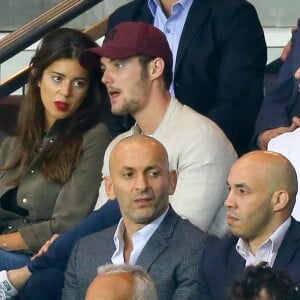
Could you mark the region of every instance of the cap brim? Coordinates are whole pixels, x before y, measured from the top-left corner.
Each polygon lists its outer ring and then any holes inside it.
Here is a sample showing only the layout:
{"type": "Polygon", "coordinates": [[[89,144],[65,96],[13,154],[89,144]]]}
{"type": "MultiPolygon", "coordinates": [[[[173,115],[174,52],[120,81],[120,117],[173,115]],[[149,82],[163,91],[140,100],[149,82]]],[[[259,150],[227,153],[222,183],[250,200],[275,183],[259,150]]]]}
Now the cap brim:
{"type": "Polygon", "coordinates": [[[106,57],[112,59],[125,59],[134,56],[140,55],[142,53],[138,53],[136,49],[132,49],[123,47],[115,47],[103,46],[101,47],[93,48],[85,50],[80,54],[79,59],[80,64],[85,68],[92,69],[100,67],[100,58],[102,57],[106,57]]]}
{"type": "Polygon", "coordinates": [[[101,55],[98,53],[100,48],[98,47],[96,48],[92,48],[85,50],[80,54],[79,58],[79,62],[82,67],[89,69],[95,69],[100,67],[100,59],[101,55]]]}

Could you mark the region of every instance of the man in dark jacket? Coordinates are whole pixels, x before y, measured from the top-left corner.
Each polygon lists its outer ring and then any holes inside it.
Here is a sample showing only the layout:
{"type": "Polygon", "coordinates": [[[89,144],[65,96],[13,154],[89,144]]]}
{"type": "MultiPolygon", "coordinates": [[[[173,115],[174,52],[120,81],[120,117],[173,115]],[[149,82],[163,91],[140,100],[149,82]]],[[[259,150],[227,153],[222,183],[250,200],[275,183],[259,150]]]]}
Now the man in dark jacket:
{"type": "Polygon", "coordinates": [[[264,261],[271,267],[286,273],[296,283],[300,283],[300,223],[290,217],[293,209],[298,188],[296,171],[290,162],[283,156],[275,152],[261,151],[254,151],[245,155],[235,162],[230,172],[228,179],[229,194],[225,202],[227,210],[227,222],[231,228],[232,235],[221,240],[212,242],[204,251],[202,258],[200,275],[201,295],[203,300],[217,300],[228,299],[230,287],[234,281],[241,278],[247,266],[256,265],[264,261]]]}

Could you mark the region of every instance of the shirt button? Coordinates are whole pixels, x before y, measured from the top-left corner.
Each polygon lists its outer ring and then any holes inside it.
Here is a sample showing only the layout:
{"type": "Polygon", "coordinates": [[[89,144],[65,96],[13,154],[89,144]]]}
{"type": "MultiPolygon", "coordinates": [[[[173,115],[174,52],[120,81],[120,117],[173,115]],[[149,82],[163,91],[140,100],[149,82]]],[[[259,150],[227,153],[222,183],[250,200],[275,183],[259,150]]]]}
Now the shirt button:
{"type": "Polygon", "coordinates": [[[33,170],[29,170],[31,171],[29,172],[33,174],[35,171],[33,170]]]}
{"type": "Polygon", "coordinates": [[[172,31],[168,28],[166,28],[165,31],[166,33],[170,33],[172,31]]]}
{"type": "Polygon", "coordinates": [[[51,139],[50,138],[49,143],[53,143],[53,140],[51,139]]]}
{"type": "Polygon", "coordinates": [[[11,225],[9,225],[8,228],[10,230],[14,227],[11,225]]]}
{"type": "Polygon", "coordinates": [[[27,203],[27,199],[25,198],[23,198],[22,201],[23,203],[27,203]]]}

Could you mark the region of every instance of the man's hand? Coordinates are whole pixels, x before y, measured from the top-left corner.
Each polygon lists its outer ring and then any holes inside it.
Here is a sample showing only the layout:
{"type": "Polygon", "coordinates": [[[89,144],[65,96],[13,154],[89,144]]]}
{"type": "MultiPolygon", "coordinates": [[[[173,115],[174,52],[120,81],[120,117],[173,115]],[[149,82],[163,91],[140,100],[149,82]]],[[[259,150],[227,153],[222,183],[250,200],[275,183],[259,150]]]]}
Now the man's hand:
{"type": "Polygon", "coordinates": [[[296,127],[296,128],[300,127],[300,118],[295,116],[292,118],[292,122],[296,127]]]}
{"type": "MultiPolygon", "coordinates": [[[[283,49],[283,50],[281,54],[281,60],[284,61],[286,60],[291,51],[292,43],[292,37],[288,42],[283,49]]],[[[291,30],[292,35],[297,31],[297,27],[293,27],[291,30]]]]}
{"type": "Polygon", "coordinates": [[[0,248],[7,251],[11,251],[28,249],[28,245],[25,242],[23,238],[19,232],[15,232],[13,233],[1,234],[0,237],[0,248]]]}
{"type": "Polygon", "coordinates": [[[283,49],[283,50],[280,57],[282,61],[285,61],[290,53],[291,51],[292,42],[290,39],[288,42],[283,49]]]}
{"type": "Polygon", "coordinates": [[[287,132],[291,132],[295,130],[296,128],[300,127],[300,118],[294,117],[292,123],[289,127],[280,127],[264,131],[258,136],[257,143],[258,147],[263,150],[267,150],[268,144],[271,139],[276,137],[282,134],[287,132]],[[297,118],[297,120],[295,119],[295,122],[294,122],[294,118],[295,118],[297,118]]]}
{"type": "Polygon", "coordinates": [[[47,252],[54,240],[56,240],[59,236],[59,234],[54,234],[49,240],[44,243],[44,244],[39,250],[36,254],[31,257],[31,260],[35,259],[37,257],[41,256],[47,252]]]}

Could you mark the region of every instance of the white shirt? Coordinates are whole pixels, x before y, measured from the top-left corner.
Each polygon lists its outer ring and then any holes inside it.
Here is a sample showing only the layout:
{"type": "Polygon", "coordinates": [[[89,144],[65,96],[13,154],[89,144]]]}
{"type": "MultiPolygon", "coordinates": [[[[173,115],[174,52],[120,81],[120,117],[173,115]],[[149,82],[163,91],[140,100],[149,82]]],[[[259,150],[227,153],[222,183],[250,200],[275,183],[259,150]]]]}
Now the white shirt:
{"type": "Polygon", "coordinates": [[[288,218],[284,223],[280,225],[276,231],[263,243],[260,246],[257,251],[256,255],[253,254],[248,246],[248,242],[240,238],[237,243],[236,248],[237,252],[244,258],[246,262],[245,266],[256,265],[263,261],[267,262],[270,267],[272,267],[277,256],[278,250],[287,231],[291,223],[291,218],[288,218]]]}
{"type": "MultiPolygon", "coordinates": [[[[237,157],[236,153],[231,144],[223,132],[213,121],[182,104],[174,98],[172,98],[163,119],[153,134],[153,136],[165,146],[169,156],[169,163],[170,169],[176,170],[178,177],[176,189],[174,195],[170,196],[170,203],[175,211],[182,217],[190,220],[191,222],[204,231],[221,236],[222,236],[230,231],[225,219],[226,211],[223,204],[228,192],[226,181],[231,166],[237,157]]],[[[134,125],[132,129],[116,137],[110,144],[105,152],[102,172],[103,176],[109,175],[109,156],[111,151],[115,144],[125,137],[136,134],[141,134],[134,125]]],[[[99,197],[95,209],[99,208],[107,201],[108,197],[105,191],[104,181],[102,181],[99,192],[99,197]]]]}
{"type": "MultiPolygon", "coordinates": [[[[300,127],[292,132],[282,134],[275,138],[271,139],[268,145],[268,150],[277,152],[283,155],[290,160],[294,167],[296,171],[298,179],[298,188],[299,190],[300,177],[300,127]]],[[[298,190],[296,198],[296,202],[292,214],[293,217],[299,221],[300,221],[300,194],[298,190]]]]}
{"type": "MultiPolygon", "coordinates": [[[[132,237],[133,249],[130,255],[129,264],[134,265],[136,264],[137,260],[148,241],[157,229],[165,217],[168,211],[168,208],[164,213],[149,224],[145,226],[134,234],[132,237]]],[[[123,240],[125,228],[123,217],[119,222],[116,231],[114,235],[114,241],[116,248],[115,252],[113,254],[111,259],[113,264],[125,264],[124,257],[124,238],[123,240]]]]}

